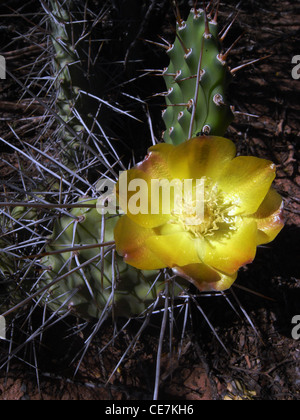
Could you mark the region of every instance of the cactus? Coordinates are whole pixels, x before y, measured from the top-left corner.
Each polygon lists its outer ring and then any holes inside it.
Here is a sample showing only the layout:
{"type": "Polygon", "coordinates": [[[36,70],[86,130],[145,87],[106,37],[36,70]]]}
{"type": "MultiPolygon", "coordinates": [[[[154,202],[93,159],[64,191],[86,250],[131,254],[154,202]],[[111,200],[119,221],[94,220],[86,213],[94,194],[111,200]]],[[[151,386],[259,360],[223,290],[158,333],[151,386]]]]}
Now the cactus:
{"type": "Polygon", "coordinates": [[[163,118],[166,126],[166,130],[163,137],[165,142],[177,145],[186,140],[203,134],[219,136],[223,136],[233,119],[233,114],[230,107],[226,102],[226,89],[230,79],[230,73],[227,68],[225,58],[221,53],[220,44],[218,37],[218,26],[216,18],[212,19],[207,16],[206,12],[200,9],[192,9],[186,23],[178,17],[176,38],[175,43],[168,46],[167,52],[170,59],[170,66],[164,70],[164,77],[168,91],[166,95],[166,101],[167,109],[163,111],[163,118]]]}
{"type": "Polygon", "coordinates": [[[50,9],[44,7],[48,14],[51,33],[50,37],[53,47],[54,86],[56,90],[56,95],[54,103],[60,127],[58,133],[59,139],[63,147],[62,152],[64,163],[72,169],[76,167],[84,150],[93,155],[98,154],[102,156],[112,154],[115,159],[115,151],[110,144],[105,144],[107,139],[107,131],[113,132],[109,126],[112,112],[122,113],[122,110],[105,100],[105,91],[110,85],[111,81],[99,63],[101,61],[100,52],[104,43],[93,39],[94,33],[98,33],[101,22],[100,18],[97,22],[90,22],[87,17],[83,17],[87,12],[83,3],[70,0],[49,0],[50,9]]]}
{"type": "Polygon", "coordinates": [[[84,131],[84,127],[73,114],[73,109],[79,105],[80,113],[85,120],[88,118],[83,116],[87,108],[83,102],[84,98],[79,94],[80,88],[84,88],[85,80],[85,73],[82,64],[82,57],[78,54],[79,49],[74,48],[73,43],[78,41],[82,32],[81,25],[77,23],[72,26],[70,20],[70,14],[74,7],[73,1],[69,0],[62,4],[54,0],[50,0],[51,9],[49,13],[52,32],[52,41],[55,53],[53,63],[54,63],[56,78],[55,83],[57,90],[56,106],[59,117],[67,124],[62,127],[59,135],[66,148],[65,156],[70,159],[70,153],[72,157],[74,149],[79,149],[80,144],[74,134],[81,136],[84,131]]]}
{"type": "MultiPolygon", "coordinates": [[[[67,275],[65,279],[50,287],[47,294],[43,299],[51,309],[61,315],[71,309],[73,314],[87,319],[92,318],[100,318],[105,310],[105,316],[112,312],[116,316],[121,316],[129,318],[146,312],[157,299],[160,291],[165,288],[158,271],[139,271],[127,265],[114,251],[114,237],[113,232],[118,216],[101,216],[96,208],[77,208],[72,210],[70,217],[64,216],[55,223],[54,231],[49,244],[46,248],[47,255],[40,261],[44,266],[48,266],[48,271],[44,272],[43,280],[44,284],[50,284],[55,278],[67,275]],[[75,251],[62,252],[72,247],[75,251]],[[81,265],[85,265],[84,269],[75,268],[81,265]],[[104,247],[100,247],[102,243],[108,244],[104,247]],[[81,251],[79,245],[83,245],[81,251]]],[[[83,199],[85,204],[95,205],[97,201],[83,199]]]]}
{"type": "MultiPolygon", "coordinates": [[[[41,301],[54,311],[62,315],[70,310],[79,317],[88,318],[98,318],[102,316],[104,308],[109,311],[113,309],[116,315],[131,317],[146,311],[157,298],[164,285],[160,278],[159,271],[151,272],[138,270],[124,263],[114,250],[101,247],[101,242],[113,242],[113,233],[118,217],[102,218],[95,208],[88,209],[78,208],[56,220],[50,240],[45,250],[47,255],[40,262],[43,267],[49,267],[42,276],[44,285],[49,286],[48,292],[41,301]],[[57,253],[63,247],[70,248],[75,245],[76,251],[57,253]],[[77,251],[79,245],[96,247],[77,251]],[[63,276],[61,282],[54,281],[63,276]]],[[[233,115],[229,106],[225,104],[225,93],[229,78],[229,72],[220,51],[216,19],[209,19],[204,11],[193,8],[186,22],[178,18],[176,42],[168,47],[170,62],[169,68],[164,71],[164,76],[169,93],[166,97],[167,110],[163,114],[167,129],[163,137],[164,141],[178,144],[199,133],[223,135],[232,119],[233,115]]],[[[91,104],[84,103],[80,91],[85,89],[84,70],[82,66],[83,59],[74,47],[74,39],[78,41],[81,33],[79,24],[70,25],[70,13],[75,10],[74,2],[69,0],[61,4],[55,0],[49,0],[52,9],[49,13],[52,33],[51,37],[55,51],[54,61],[56,76],[57,97],[56,106],[58,114],[65,123],[59,134],[66,152],[68,166],[72,168],[71,157],[80,146],[79,140],[88,126],[89,114],[91,104]],[[73,114],[74,105],[79,106],[80,121],[73,114]]],[[[175,295],[179,294],[183,288],[175,287],[175,295]]],[[[14,218],[18,219],[22,214],[17,215],[16,210],[14,218]]],[[[33,211],[32,220],[36,217],[33,211]]],[[[182,280],[183,287],[187,284],[182,280]]],[[[88,201],[92,206],[94,201],[88,201]]]]}
{"type": "MultiPolygon", "coordinates": [[[[230,75],[220,49],[216,18],[210,20],[204,10],[192,9],[186,23],[178,18],[177,27],[177,38],[174,44],[168,47],[170,62],[169,68],[164,71],[168,92],[166,99],[167,108],[163,115],[167,129],[164,135],[164,142],[178,144],[200,133],[223,135],[234,117],[230,108],[225,102],[225,94],[230,75]]],[[[116,253],[108,251],[108,257],[104,258],[104,249],[100,253],[99,248],[80,251],[80,258],[71,258],[71,252],[47,256],[42,263],[53,268],[43,277],[49,283],[57,276],[62,275],[79,265],[91,260],[99,255],[99,261],[93,262],[83,270],[79,270],[69,276],[58,285],[50,288],[49,303],[55,310],[65,311],[68,294],[79,287],[78,291],[69,303],[77,314],[86,317],[100,317],[106,305],[110,306],[111,293],[114,286],[114,312],[129,317],[142,312],[157,298],[157,293],[163,289],[162,284],[153,287],[150,300],[149,290],[153,281],[159,276],[158,272],[142,272],[126,265],[116,253]],[[120,273],[115,284],[112,279],[113,273],[120,273]],[[127,309],[123,310],[125,301],[127,301],[127,309]],[[125,284],[128,290],[125,294],[125,284]]],[[[64,217],[56,223],[51,243],[47,249],[50,253],[60,245],[70,246],[75,243],[101,245],[101,218],[95,209],[86,210],[72,211],[73,216],[84,217],[84,221],[74,224],[64,217]]],[[[118,217],[104,219],[105,238],[104,243],[113,241],[113,233],[118,217]]],[[[175,291],[179,295],[179,288],[175,291]]]]}

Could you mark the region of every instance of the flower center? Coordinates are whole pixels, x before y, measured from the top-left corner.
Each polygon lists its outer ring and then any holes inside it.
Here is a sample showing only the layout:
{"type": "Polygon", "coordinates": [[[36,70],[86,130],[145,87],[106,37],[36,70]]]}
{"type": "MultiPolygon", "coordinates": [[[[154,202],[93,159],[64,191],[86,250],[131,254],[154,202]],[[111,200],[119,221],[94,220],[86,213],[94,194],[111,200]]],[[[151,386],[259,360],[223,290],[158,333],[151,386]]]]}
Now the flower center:
{"type": "Polygon", "coordinates": [[[177,197],[172,214],[171,224],[178,224],[186,231],[190,232],[196,237],[209,237],[214,235],[218,232],[227,237],[231,235],[231,233],[237,229],[237,223],[238,217],[230,214],[236,206],[226,200],[226,196],[211,179],[204,177],[199,180],[193,182],[192,188],[185,191],[183,197],[177,197]]]}

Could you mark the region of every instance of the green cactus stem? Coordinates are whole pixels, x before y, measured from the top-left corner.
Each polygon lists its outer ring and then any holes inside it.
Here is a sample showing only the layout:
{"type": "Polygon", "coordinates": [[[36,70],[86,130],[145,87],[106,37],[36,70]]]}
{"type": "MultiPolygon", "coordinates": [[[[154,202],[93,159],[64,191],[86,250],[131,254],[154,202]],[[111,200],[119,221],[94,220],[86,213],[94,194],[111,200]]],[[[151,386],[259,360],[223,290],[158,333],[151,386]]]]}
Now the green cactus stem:
{"type": "MultiPolygon", "coordinates": [[[[57,0],[50,0],[51,9],[49,13],[49,17],[51,26],[51,36],[54,52],[55,83],[57,88],[57,96],[55,102],[57,113],[66,124],[60,129],[59,136],[64,147],[64,155],[69,164],[74,158],[74,151],[82,147],[82,143],[79,138],[83,140],[85,135],[92,125],[92,116],[95,112],[95,103],[87,95],[83,95],[79,92],[88,90],[87,71],[87,55],[85,39],[82,35],[84,32],[84,24],[80,22],[81,13],[76,10],[75,3],[71,0],[67,0],[63,3],[57,0]],[[73,21],[78,14],[78,21],[73,21]],[[78,114],[74,113],[75,108],[78,114]],[[77,138],[74,135],[76,132],[77,138]]],[[[100,76],[97,83],[101,84],[100,76]]]]}
{"type": "Polygon", "coordinates": [[[231,108],[226,101],[226,91],[230,78],[230,73],[226,65],[225,58],[222,54],[218,34],[218,25],[216,19],[210,19],[202,9],[192,9],[186,23],[178,18],[175,44],[170,45],[167,51],[170,61],[169,67],[164,70],[164,77],[168,91],[166,95],[166,108],[163,113],[163,117],[166,127],[163,138],[165,142],[177,145],[195,136],[206,134],[210,135],[223,136],[233,119],[231,108]]]}
{"type": "MultiPolygon", "coordinates": [[[[85,319],[94,318],[98,319],[105,313],[129,318],[145,313],[157,299],[159,294],[164,288],[164,283],[160,277],[160,271],[140,271],[124,263],[122,258],[118,256],[114,249],[114,228],[118,216],[103,216],[94,208],[78,208],[72,210],[71,215],[77,218],[65,216],[56,221],[53,234],[46,249],[47,255],[40,262],[49,269],[43,274],[43,283],[50,284],[55,278],[67,275],[65,279],[50,287],[47,294],[43,299],[49,308],[61,315],[69,311],[78,316],[85,319]],[[73,270],[90,261],[83,269],[73,270]],[[73,246],[76,251],[63,252],[73,246]],[[107,246],[100,246],[103,242],[107,246]],[[82,250],[78,249],[82,245],[82,250]]],[[[95,199],[84,203],[95,204],[95,199]]],[[[175,291],[178,295],[181,289],[175,291]]]]}

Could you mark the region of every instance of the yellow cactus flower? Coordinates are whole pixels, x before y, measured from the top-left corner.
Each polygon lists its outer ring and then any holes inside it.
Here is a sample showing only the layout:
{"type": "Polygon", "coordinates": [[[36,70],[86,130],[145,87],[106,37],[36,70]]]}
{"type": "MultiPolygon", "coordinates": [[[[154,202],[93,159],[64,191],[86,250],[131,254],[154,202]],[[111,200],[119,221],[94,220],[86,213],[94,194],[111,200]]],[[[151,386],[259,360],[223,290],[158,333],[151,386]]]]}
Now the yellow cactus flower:
{"type": "Polygon", "coordinates": [[[120,176],[116,191],[120,206],[125,215],[120,218],[115,229],[115,239],[117,251],[123,257],[125,262],[139,269],[146,270],[169,268],[176,274],[190,281],[202,291],[219,291],[229,289],[236,279],[239,268],[253,262],[256,254],[257,246],[271,242],[283,228],[283,202],[279,194],[271,187],[276,175],[276,167],[272,162],[254,157],[236,156],[236,149],[234,143],[228,139],[217,137],[198,137],[176,146],[168,144],[159,144],[151,147],[145,160],[120,176]],[[191,187],[182,193],[177,187],[181,183],[191,187]],[[163,186],[169,194],[168,200],[163,200],[163,186]]]}

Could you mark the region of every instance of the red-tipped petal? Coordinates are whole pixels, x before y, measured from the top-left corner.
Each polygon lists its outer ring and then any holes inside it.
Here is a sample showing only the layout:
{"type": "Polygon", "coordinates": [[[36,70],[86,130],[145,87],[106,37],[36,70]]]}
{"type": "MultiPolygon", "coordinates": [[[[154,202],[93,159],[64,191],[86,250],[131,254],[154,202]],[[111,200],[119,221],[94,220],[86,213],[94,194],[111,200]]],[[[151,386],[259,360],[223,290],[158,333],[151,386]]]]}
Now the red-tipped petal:
{"type": "Polygon", "coordinates": [[[223,291],[229,289],[235,281],[237,277],[237,272],[231,275],[227,275],[219,272],[211,268],[204,264],[193,264],[182,267],[177,267],[173,269],[174,273],[184,278],[193,284],[201,291],[223,291]]]}
{"type": "Polygon", "coordinates": [[[265,244],[273,241],[283,228],[284,227],[283,206],[283,201],[281,197],[272,187],[258,210],[253,216],[257,223],[257,226],[259,230],[258,237],[258,245],[265,244]]]}

